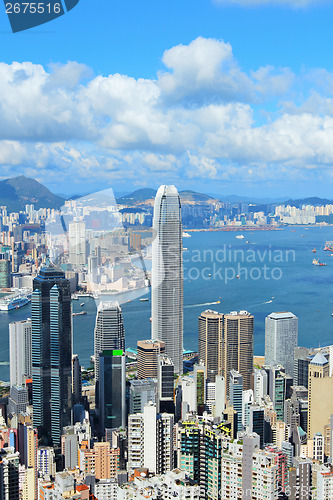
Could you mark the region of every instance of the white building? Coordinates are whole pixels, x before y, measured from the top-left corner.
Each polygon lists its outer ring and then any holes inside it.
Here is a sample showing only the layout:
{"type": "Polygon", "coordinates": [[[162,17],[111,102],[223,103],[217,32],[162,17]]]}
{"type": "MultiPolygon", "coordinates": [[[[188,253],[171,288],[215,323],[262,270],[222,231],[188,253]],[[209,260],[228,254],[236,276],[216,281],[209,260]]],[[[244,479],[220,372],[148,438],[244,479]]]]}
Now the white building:
{"type": "Polygon", "coordinates": [[[170,357],[175,367],[175,373],[183,373],[183,269],[181,209],[180,198],[176,186],[162,186],[158,189],[155,200],[153,224],[154,238],[152,246],[152,339],[164,341],[166,346],[166,355],[170,357]]]}
{"type": "Polygon", "coordinates": [[[158,414],[156,410],[156,405],[151,403],[145,406],[144,412],[139,414],[129,415],[128,422],[128,472],[131,473],[137,468],[146,467],[152,472],[159,474],[173,469],[173,435],[174,415],[165,413],[158,414]]]}
{"type": "Polygon", "coordinates": [[[286,373],[292,377],[294,372],[294,350],[298,343],[298,319],[292,312],[274,312],[267,316],[265,320],[265,364],[270,366],[277,365],[282,365],[285,369],[286,373]]]}
{"type": "Polygon", "coordinates": [[[75,267],[79,267],[86,264],[86,226],[85,222],[81,221],[73,221],[69,223],[69,232],[68,230],[69,238],[69,260],[71,264],[75,267]]]}
{"type": "Polygon", "coordinates": [[[54,449],[51,447],[39,447],[37,451],[37,470],[39,474],[42,478],[47,479],[50,477],[54,477],[56,472],[55,457],[54,449]]]}
{"type": "Polygon", "coordinates": [[[200,500],[200,489],[198,485],[194,484],[185,473],[185,472],[179,469],[175,469],[161,476],[146,477],[145,475],[136,477],[130,482],[118,487],[118,500],[145,500],[148,498],[159,500],[173,500],[175,497],[180,500],[200,500]]]}
{"type": "Polygon", "coordinates": [[[10,361],[10,385],[13,386],[15,385],[20,386],[25,384],[26,379],[31,377],[32,372],[31,349],[31,319],[15,322],[9,324],[9,339],[10,361]]]}

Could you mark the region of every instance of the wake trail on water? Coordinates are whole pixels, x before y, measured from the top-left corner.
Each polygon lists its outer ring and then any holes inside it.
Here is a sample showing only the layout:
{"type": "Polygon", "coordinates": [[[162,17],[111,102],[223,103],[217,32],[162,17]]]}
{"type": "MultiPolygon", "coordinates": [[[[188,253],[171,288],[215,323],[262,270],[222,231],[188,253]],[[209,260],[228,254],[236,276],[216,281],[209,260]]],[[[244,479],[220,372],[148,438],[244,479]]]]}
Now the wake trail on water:
{"type": "Polygon", "coordinates": [[[220,304],[220,301],[216,301],[214,302],[210,302],[197,304],[185,305],[184,308],[193,308],[205,306],[212,305],[220,304]]]}

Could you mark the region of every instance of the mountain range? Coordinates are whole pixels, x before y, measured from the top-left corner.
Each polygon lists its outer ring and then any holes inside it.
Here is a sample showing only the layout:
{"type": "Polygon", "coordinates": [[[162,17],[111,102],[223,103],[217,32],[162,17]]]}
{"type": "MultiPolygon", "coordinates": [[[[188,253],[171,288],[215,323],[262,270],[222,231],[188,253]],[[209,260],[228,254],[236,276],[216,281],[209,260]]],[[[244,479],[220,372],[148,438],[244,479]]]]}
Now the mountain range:
{"type": "MultiPolygon", "coordinates": [[[[9,212],[18,212],[25,209],[25,204],[33,204],[36,209],[43,208],[61,208],[67,198],[54,194],[42,184],[36,180],[22,175],[20,176],[0,181],[0,206],[6,206],[9,212]]],[[[315,197],[311,197],[293,200],[291,199],[285,201],[281,198],[275,200],[266,198],[259,199],[234,195],[229,195],[223,196],[215,194],[204,194],[189,190],[184,190],[179,192],[182,204],[211,204],[219,200],[231,203],[237,203],[241,202],[261,205],[279,203],[289,204],[298,207],[303,204],[318,205],[333,204],[332,200],[315,197]]],[[[142,188],[124,196],[117,198],[117,203],[121,205],[133,206],[133,207],[145,204],[152,205],[157,191],[152,188],[142,188]]],[[[72,196],[71,199],[76,199],[81,196],[72,196]]]]}

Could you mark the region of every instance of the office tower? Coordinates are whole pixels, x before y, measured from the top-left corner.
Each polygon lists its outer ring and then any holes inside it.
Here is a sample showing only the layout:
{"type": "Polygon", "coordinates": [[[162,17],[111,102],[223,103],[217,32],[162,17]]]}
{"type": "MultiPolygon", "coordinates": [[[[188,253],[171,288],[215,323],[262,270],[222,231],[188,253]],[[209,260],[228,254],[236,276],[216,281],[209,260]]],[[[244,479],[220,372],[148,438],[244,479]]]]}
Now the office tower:
{"type": "Polygon", "coordinates": [[[81,221],[73,221],[69,223],[69,229],[68,233],[69,239],[69,260],[73,267],[78,267],[86,265],[86,226],[85,222],[81,221]]]}
{"type": "Polygon", "coordinates": [[[138,379],[153,378],[157,378],[158,366],[158,356],[165,353],[165,343],[161,341],[155,340],[144,340],[137,342],[137,375],[138,379]]]}
{"type": "Polygon", "coordinates": [[[146,404],[144,410],[144,412],[140,414],[129,415],[128,422],[128,472],[133,473],[134,469],[141,467],[148,467],[149,471],[161,474],[173,469],[173,436],[174,416],[166,413],[158,414],[155,404],[146,404]]]}
{"type": "Polygon", "coordinates": [[[6,259],[0,259],[0,289],[3,288],[10,288],[11,284],[11,274],[10,261],[6,259]]]}
{"type": "Polygon", "coordinates": [[[252,388],[251,390],[243,391],[242,400],[242,420],[243,428],[246,429],[249,424],[249,412],[250,408],[254,403],[254,399],[253,392],[252,388]]]}
{"type": "Polygon", "coordinates": [[[294,385],[303,386],[307,388],[308,386],[308,373],[309,365],[311,360],[310,355],[310,349],[303,347],[296,347],[294,350],[294,372],[293,381],[294,385]]]}
{"type": "Polygon", "coordinates": [[[122,350],[106,350],[99,354],[99,412],[100,434],[104,435],[106,429],[116,428],[121,427],[126,428],[126,356],[122,350]]]}
{"type": "Polygon", "coordinates": [[[174,413],[175,408],[174,401],[174,366],[171,360],[168,356],[164,355],[160,355],[158,359],[157,389],[157,397],[158,401],[157,410],[160,413],[166,412],[167,413],[174,413]]]}
{"type": "Polygon", "coordinates": [[[290,491],[289,500],[302,500],[302,496],[307,500],[311,500],[312,496],[311,491],[312,480],[311,467],[312,467],[311,460],[297,457],[294,460],[294,466],[289,469],[289,489],[290,491]]]}
{"type": "Polygon", "coordinates": [[[152,245],[152,338],[165,342],[166,353],[171,359],[175,367],[175,373],[179,374],[183,373],[183,272],[182,239],[181,208],[180,199],[177,189],[173,186],[161,186],[157,192],[154,207],[153,229],[155,238],[152,245]]]}
{"type": "Polygon", "coordinates": [[[261,402],[268,393],[268,377],[267,372],[263,369],[255,368],[254,371],[254,399],[257,403],[261,403],[261,402]]]}
{"type": "Polygon", "coordinates": [[[246,311],[240,311],[239,313],[233,312],[224,316],[224,333],[222,357],[222,374],[226,380],[226,386],[227,394],[229,394],[229,374],[231,370],[236,370],[243,376],[243,389],[246,390],[252,388],[253,384],[253,323],[254,316],[246,311]]]}
{"type": "Polygon", "coordinates": [[[70,426],[63,429],[63,434],[61,437],[61,453],[63,456],[63,469],[75,469],[78,465],[78,436],[74,432],[74,426],[70,426]]]}
{"type": "Polygon", "coordinates": [[[241,431],[243,426],[242,418],[243,402],[243,378],[241,374],[234,370],[231,370],[229,375],[230,379],[229,384],[229,402],[232,407],[237,411],[237,431],[241,431]]]}
{"type": "Polygon", "coordinates": [[[156,379],[148,378],[150,379],[134,380],[130,380],[129,397],[129,414],[142,413],[144,410],[144,406],[150,402],[156,404],[157,383],[156,379]]]}
{"type": "Polygon", "coordinates": [[[309,364],[308,397],[308,439],[313,439],[317,432],[324,434],[325,425],[329,424],[331,415],[333,414],[333,398],[328,396],[333,393],[333,377],[329,377],[329,363],[325,356],[322,353],[318,352],[309,364]]]}
{"type": "Polygon", "coordinates": [[[206,310],[198,317],[199,325],[198,359],[198,361],[206,366],[207,372],[208,381],[215,382],[216,375],[221,375],[222,369],[222,352],[223,330],[223,315],[211,310],[206,310]]]}
{"type": "Polygon", "coordinates": [[[206,384],[205,407],[207,412],[215,416],[215,411],[216,391],[216,386],[215,382],[208,382],[208,380],[206,384]]]}
{"type": "Polygon", "coordinates": [[[19,492],[19,453],[14,451],[14,447],[9,447],[0,450],[0,498],[4,500],[19,500],[20,497],[19,492]]]}
{"type": "Polygon", "coordinates": [[[121,309],[118,302],[100,302],[97,312],[94,334],[95,373],[95,381],[99,381],[99,354],[106,350],[125,350],[125,333],[121,309]]]}
{"type": "Polygon", "coordinates": [[[73,401],[73,405],[79,403],[82,395],[82,377],[81,368],[78,355],[76,355],[76,354],[72,356],[72,385],[73,401]]]}
{"type": "Polygon", "coordinates": [[[280,366],[268,366],[270,367],[265,367],[268,374],[268,385],[269,383],[268,392],[269,396],[273,404],[275,412],[276,412],[277,420],[284,420],[285,401],[290,397],[292,383],[292,379],[290,376],[286,375],[284,367],[280,366]]]}
{"type": "Polygon", "coordinates": [[[251,433],[255,433],[259,436],[260,440],[260,448],[263,449],[264,445],[264,438],[265,422],[264,408],[256,404],[249,407],[249,429],[251,433]]]}
{"type": "Polygon", "coordinates": [[[31,377],[32,372],[31,345],[31,320],[25,320],[23,321],[13,322],[9,324],[9,341],[10,363],[10,385],[21,385],[25,384],[26,379],[31,377]]]}
{"type": "Polygon", "coordinates": [[[274,365],[278,364],[284,367],[287,374],[293,377],[294,373],[294,350],[297,346],[298,340],[298,318],[290,312],[274,312],[267,316],[265,320],[265,365],[274,365]]]}
{"type": "Polygon", "coordinates": [[[65,278],[63,272],[50,265],[41,268],[33,283],[34,289],[31,302],[32,330],[32,367],[33,389],[33,421],[45,443],[60,446],[62,428],[70,424],[72,391],[72,331],[71,298],[69,282],[65,278]]]}
{"type": "Polygon", "coordinates": [[[22,386],[12,386],[10,389],[10,396],[8,399],[8,413],[14,415],[15,413],[18,417],[20,413],[25,413],[28,405],[29,401],[28,391],[26,387],[22,386]]]}

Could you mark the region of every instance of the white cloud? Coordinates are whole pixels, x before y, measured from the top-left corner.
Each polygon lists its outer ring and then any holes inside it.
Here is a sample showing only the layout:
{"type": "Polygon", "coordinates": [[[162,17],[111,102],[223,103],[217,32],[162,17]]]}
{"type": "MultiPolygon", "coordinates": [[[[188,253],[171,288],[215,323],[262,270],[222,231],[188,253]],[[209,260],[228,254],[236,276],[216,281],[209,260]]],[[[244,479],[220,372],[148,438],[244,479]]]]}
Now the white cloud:
{"type": "Polygon", "coordinates": [[[112,182],[126,177],[137,183],[170,178],[174,183],[177,179],[204,177],[216,179],[262,179],[276,175],[284,179],[290,176],[299,175],[302,168],[321,169],[332,168],[333,158],[333,100],[325,94],[331,95],[333,76],[325,70],[317,68],[296,76],[289,68],[259,67],[247,73],[240,69],[229,44],[221,40],[198,38],[187,45],[181,45],[165,50],[162,60],[166,68],[154,79],[136,79],[125,75],[93,76],[85,66],[74,62],[61,66],[55,64],[48,70],[39,65],[28,63],[0,64],[0,160],[4,172],[11,168],[11,175],[18,173],[23,167],[37,178],[53,177],[65,182],[95,179],[103,179],[112,182]],[[292,98],[295,86],[299,89],[303,84],[304,101],[296,105],[292,98]]]}

